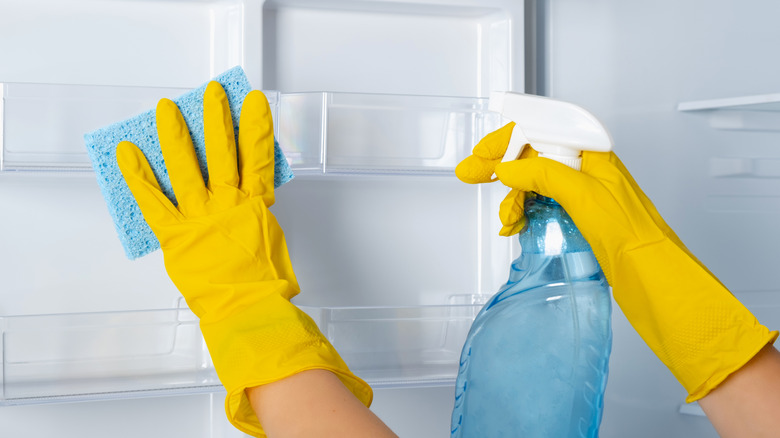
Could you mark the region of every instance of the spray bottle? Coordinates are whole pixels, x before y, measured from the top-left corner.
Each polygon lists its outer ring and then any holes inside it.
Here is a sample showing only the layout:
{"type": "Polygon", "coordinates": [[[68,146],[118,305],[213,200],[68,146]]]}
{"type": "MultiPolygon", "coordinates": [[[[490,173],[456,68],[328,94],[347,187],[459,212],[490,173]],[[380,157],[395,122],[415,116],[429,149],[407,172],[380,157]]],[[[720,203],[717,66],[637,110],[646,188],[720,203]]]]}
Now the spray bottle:
{"type": "MultiPolygon", "coordinates": [[[[472,325],[461,355],[451,427],[451,436],[461,438],[526,437],[597,437],[601,419],[611,345],[611,302],[608,284],[589,245],[564,209],[555,200],[530,192],[525,201],[526,225],[519,234],[520,254],[512,263],[508,282],[485,304],[472,325]]],[[[543,97],[507,92],[491,93],[489,109],[499,112],[516,123],[503,161],[517,159],[527,143],[542,155],[581,170],[581,151],[610,151],[613,145],[608,132],[596,118],[579,106],[543,97]]]]}

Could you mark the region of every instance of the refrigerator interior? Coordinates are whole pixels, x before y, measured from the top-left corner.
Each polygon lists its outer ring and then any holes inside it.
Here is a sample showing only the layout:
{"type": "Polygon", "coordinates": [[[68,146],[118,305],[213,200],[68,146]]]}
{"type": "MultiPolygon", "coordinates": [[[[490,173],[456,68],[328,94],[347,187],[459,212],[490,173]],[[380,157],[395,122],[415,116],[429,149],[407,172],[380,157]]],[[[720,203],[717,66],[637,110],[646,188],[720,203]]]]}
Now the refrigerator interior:
{"type": "Polygon", "coordinates": [[[0,2],[0,80],[2,84],[0,182],[3,287],[0,292],[2,366],[0,428],[14,436],[155,436],[240,437],[223,416],[223,394],[193,316],[165,275],[160,251],[135,261],[126,260],[83,149],[82,133],[152,108],[160,97],[173,97],[238,64],[255,88],[266,90],[274,112],[276,133],[297,178],[278,190],[274,211],[283,227],[303,293],[295,301],[312,315],[355,371],[376,387],[374,409],[400,436],[447,436],[458,355],[469,324],[483,300],[501,284],[512,254],[511,241],[497,237],[497,206],[505,191],[502,187],[470,187],[457,181],[451,171],[481,137],[500,126],[501,119],[486,111],[489,90],[523,87],[523,2],[493,1],[376,2],[372,1],[68,1],[0,2]]]}
{"type": "MultiPolygon", "coordinates": [[[[537,52],[545,69],[538,75],[538,90],[549,96],[577,103],[591,110],[610,130],[618,154],[656,207],[693,253],[770,329],[780,329],[780,295],[776,272],[776,248],[780,242],[777,226],[780,186],[778,175],[778,100],[780,63],[770,54],[780,39],[780,31],[772,19],[780,12],[780,5],[767,0],[747,4],[729,0],[676,2],[671,0],[644,2],[551,0],[540,4],[537,52]]],[[[695,405],[683,405],[685,391],[636,334],[617,306],[613,306],[613,347],[601,437],[645,436],[714,437],[718,436],[695,405]]]]}
{"type": "MultiPolygon", "coordinates": [[[[760,13],[735,1],[643,2],[551,0],[526,3],[506,0],[350,1],[268,1],[2,0],[0,4],[0,120],[0,242],[2,361],[0,429],[9,436],[180,436],[212,438],[241,436],[224,419],[223,396],[193,317],[166,276],[160,251],[133,262],[126,260],[83,150],[82,133],[151,108],[160,97],[172,97],[240,64],[255,88],[265,89],[273,102],[277,135],[298,177],[279,191],[273,211],[284,228],[303,293],[295,300],[313,316],[355,370],[377,388],[373,409],[402,437],[447,437],[459,345],[481,301],[505,281],[514,250],[512,240],[498,237],[497,206],[506,191],[497,185],[475,187],[459,183],[450,172],[480,137],[502,123],[484,110],[490,90],[532,91],[580,104],[595,114],[611,130],[618,153],[656,206],[693,252],[770,328],[780,328],[773,250],[780,239],[773,226],[778,216],[777,85],[780,64],[768,55],[780,33],[771,20],[780,6],[760,1],[760,13]]],[[[715,432],[695,406],[683,405],[684,391],[614,307],[614,340],[601,437],[715,437],[715,432]]]]}

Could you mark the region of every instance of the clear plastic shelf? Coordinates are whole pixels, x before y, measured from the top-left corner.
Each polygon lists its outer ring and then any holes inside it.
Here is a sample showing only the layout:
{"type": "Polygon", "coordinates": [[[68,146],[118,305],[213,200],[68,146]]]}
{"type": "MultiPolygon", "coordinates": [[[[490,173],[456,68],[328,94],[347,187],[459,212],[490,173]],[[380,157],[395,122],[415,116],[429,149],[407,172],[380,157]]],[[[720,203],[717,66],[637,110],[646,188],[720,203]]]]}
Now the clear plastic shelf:
{"type": "Polygon", "coordinates": [[[366,173],[373,174],[404,173],[421,173],[426,174],[451,173],[459,161],[469,155],[473,147],[483,136],[500,127],[501,116],[487,111],[488,99],[476,98],[317,92],[280,94],[279,133],[279,141],[297,175],[366,173]]]}
{"type": "MultiPolygon", "coordinates": [[[[296,175],[368,173],[421,173],[426,174],[449,173],[483,136],[500,126],[500,115],[487,111],[487,98],[473,98],[317,92],[311,93],[283,93],[265,91],[271,105],[277,137],[296,175]]],[[[92,171],[83,141],[83,134],[154,108],[160,97],[174,98],[188,90],[179,88],[3,83],[0,107],[0,171],[92,171]]]]}
{"type": "Polygon", "coordinates": [[[158,100],[165,97],[172,98],[182,94],[188,90],[175,88],[131,87],[13,83],[1,83],[2,98],[0,105],[0,171],[91,171],[92,167],[86,152],[83,134],[121,120],[129,118],[155,107],[158,100]]]}
{"type": "Polygon", "coordinates": [[[461,350],[471,325],[482,305],[447,305],[442,306],[392,307],[350,307],[304,308],[332,343],[353,372],[375,387],[435,386],[453,384],[457,375],[461,350]]]}
{"type": "Polygon", "coordinates": [[[221,388],[200,333],[197,320],[188,308],[176,309],[117,312],[59,314],[0,317],[2,361],[2,391],[0,405],[10,405],[117,398],[126,398],[156,395],[209,392],[221,388]]]}
{"type": "Polygon", "coordinates": [[[711,127],[716,129],[731,130],[766,131],[780,131],[780,93],[743,96],[728,98],[682,102],[678,104],[678,111],[699,113],[706,116],[711,127]]]}
{"type": "MultiPolygon", "coordinates": [[[[158,310],[60,314],[0,317],[0,350],[2,354],[0,381],[0,405],[14,405],[143,397],[215,392],[222,389],[199,329],[197,318],[186,308],[158,310]]],[[[471,324],[481,304],[403,307],[303,307],[315,320],[354,372],[375,387],[402,387],[452,384],[457,374],[460,351],[471,324]]]]}

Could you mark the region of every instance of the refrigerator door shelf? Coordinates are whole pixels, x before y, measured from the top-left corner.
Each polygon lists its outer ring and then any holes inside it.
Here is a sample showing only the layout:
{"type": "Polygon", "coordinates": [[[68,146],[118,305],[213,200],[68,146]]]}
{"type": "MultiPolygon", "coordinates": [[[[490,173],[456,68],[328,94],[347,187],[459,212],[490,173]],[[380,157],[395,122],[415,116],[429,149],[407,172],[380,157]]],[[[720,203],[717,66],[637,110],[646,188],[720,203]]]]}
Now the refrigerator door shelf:
{"type": "Polygon", "coordinates": [[[214,391],[221,388],[200,332],[197,319],[187,308],[157,310],[37,315],[0,317],[2,357],[2,391],[0,405],[12,405],[141,397],[154,395],[183,394],[214,391]]]}
{"type": "MultiPolygon", "coordinates": [[[[296,175],[385,174],[451,174],[458,162],[470,154],[472,147],[485,135],[500,126],[500,116],[487,110],[487,99],[453,97],[316,92],[308,93],[282,93],[265,90],[275,122],[275,134],[296,175]]],[[[180,88],[3,83],[0,107],[0,171],[92,171],[83,142],[83,134],[154,108],[159,98],[171,98],[188,91],[180,88]]]]}
{"type": "MultiPolygon", "coordinates": [[[[158,101],[163,98],[174,98],[190,90],[183,88],[171,88],[128,86],[76,85],[19,83],[2,83],[0,87],[2,98],[0,102],[0,171],[75,172],[92,172],[92,166],[88,158],[83,138],[84,134],[119,121],[127,119],[155,108],[158,101]]],[[[274,118],[278,107],[278,92],[266,92],[274,118]]]]}
{"type": "Polygon", "coordinates": [[[464,305],[440,305],[405,307],[335,307],[303,308],[317,323],[321,330],[335,347],[353,372],[365,380],[374,388],[418,387],[452,385],[457,375],[461,350],[471,325],[482,305],[468,304],[464,305]]]}
{"type": "MultiPolygon", "coordinates": [[[[147,397],[214,392],[222,390],[198,326],[198,320],[187,307],[171,309],[134,311],[14,316],[0,317],[2,361],[0,406],[147,397]]],[[[453,384],[457,373],[460,351],[469,328],[481,305],[444,305],[409,307],[308,307],[303,309],[311,315],[354,372],[375,387],[419,387],[453,384]]]]}
{"type": "Polygon", "coordinates": [[[381,174],[452,174],[457,163],[470,154],[473,147],[483,136],[500,127],[501,117],[487,110],[488,99],[478,98],[351,93],[313,92],[309,93],[281,93],[278,123],[278,139],[296,175],[381,174]]]}

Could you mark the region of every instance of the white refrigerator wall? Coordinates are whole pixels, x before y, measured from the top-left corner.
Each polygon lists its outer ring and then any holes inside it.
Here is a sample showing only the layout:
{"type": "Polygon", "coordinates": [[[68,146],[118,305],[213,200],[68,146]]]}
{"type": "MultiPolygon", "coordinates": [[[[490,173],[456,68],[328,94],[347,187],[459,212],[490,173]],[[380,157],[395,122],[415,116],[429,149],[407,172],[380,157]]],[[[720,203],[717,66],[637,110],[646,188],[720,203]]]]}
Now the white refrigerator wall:
{"type": "MultiPolygon", "coordinates": [[[[244,62],[235,35],[242,27],[230,15],[240,6],[237,2],[216,8],[204,2],[1,1],[0,14],[0,82],[157,87],[193,87],[230,66],[244,62]]],[[[0,274],[4,280],[0,292],[0,315],[19,315],[166,308],[175,307],[179,294],[167,278],[159,252],[136,262],[126,261],[93,174],[69,175],[50,173],[13,174],[0,172],[0,274]]],[[[42,438],[47,436],[94,437],[106,436],[129,437],[209,437],[236,436],[220,411],[225,396],[218,393],[191,396],[110,400],[92,402],[0,407],[0,436],[42,438]]],[[[67,126],[38,126],[31,130],[25,144],[3,144],[7,151],[37,149],[41,137],[51,137],[52,131],[70,133],[67,126]]],[[[62,142],[79,141],[78,133],[62,142]]],[[[251,61],[245,70],[253,71],[251,61]]]]}
{"type": "MultiPolygon", "coordinates": [[[[773,19],[780,14],[780,4],[772,1],[682,1],[666,0],[650,2],[552,0],[542,3],[541,50],[545,68],[539,84],[548,95],[583,105],[599,117],[611,131],[618,154],[670,225],[692,251],[771,329],[780,329],[780,286],[776,272],[779,235],[776,225],[780,214],[780,175],[770,167],[780,158],[780,115],[772,105],[746,105],[698,111],[678,111],[678,105],[705,100],[774,94],[780,92],[780,63],[772,54],[780,41],[780,30],[773,19]],[[723,130],[711,125],[731,127],[723,130]]],[[[686,393],[631,328],[619,309],[615,306],[613,353],[601,437],[716,437],[706,418],[678,413],[686,393]]],[[[771,98],[761,97],[746,100],[760,101],[771,98]]]]}

